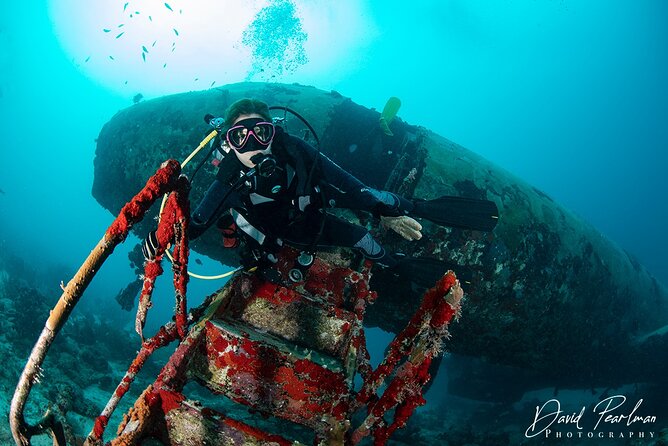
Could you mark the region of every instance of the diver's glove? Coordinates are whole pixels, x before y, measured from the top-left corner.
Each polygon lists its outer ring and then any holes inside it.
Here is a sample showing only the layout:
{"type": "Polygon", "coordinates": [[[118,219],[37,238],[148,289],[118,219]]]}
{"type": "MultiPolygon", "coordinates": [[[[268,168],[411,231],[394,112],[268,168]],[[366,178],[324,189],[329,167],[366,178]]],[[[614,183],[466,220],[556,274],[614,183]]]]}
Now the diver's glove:
{"type": "Polygon", "coordinates": [[[308,196],[299,196],[296,201],[292,201],[295,205],[299,210],[299,211],[304,212],[306,209],[311,203],[311,197],[307,195],[308,196]]]}
{"type": "Polygon", "coordinates": [[[314,186],[311,191],[311,193],[305,192],[305,195],[298,195],[292,202],[293,206],[301,212],[305,212],[309,208],[320,208],[323,204],[323,199],[320,187],[318,186],[314,186]]]}
{"type": "Polygon", "coordinates": [[[409,200],[399,195],[388,191],[378,190],[371,188],[366,188],[361,190],[364,193],[370,194],[376,202],[372,211],[377,218],[382,216],[393,217],[397,217],[407,215],[413,210],[414,204],[409,200]]]}
{"type": "Polygon", "coordinates": [[[417,221],[410,217],[405,215],[393,217],[387,216],[381,216],[381,224],[385,227],[393,230],[407,240],[412,241],[421,239],[422,235],[421,231],[423,227],[417,221]]]}
{"type": "Polygon", "coordinates": [[[142,252],[146,260],[149,261],[155,260],[159,247],[157,236],[157,229],[149,232],[142,245],[142,252]]]}

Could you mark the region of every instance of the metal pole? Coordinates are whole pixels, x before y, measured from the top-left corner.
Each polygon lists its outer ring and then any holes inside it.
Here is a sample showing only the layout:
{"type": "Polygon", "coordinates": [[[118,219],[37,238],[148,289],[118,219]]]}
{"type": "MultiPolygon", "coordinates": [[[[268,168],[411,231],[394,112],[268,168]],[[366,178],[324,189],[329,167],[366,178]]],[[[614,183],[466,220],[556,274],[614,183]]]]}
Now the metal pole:
{"type": "Polygon", "coordinates": [[[32,351],[20,378],[11,402],[9,417],[11,431],[17,446],[29,446],[31,437],[48,429],[58,429],[59,425],[53,416],[45,416],[40,423],[34,426],[27,425],[23,416],[25,405],[33,384],[39,380],[42,364],[54,338],[67,320],[74,307],[101,266],[117,245],[124,240],[133,224],[141,220],[146,212],[159,196],[173,189],[180,172],[180,164],[174,160],[167,160],[148,181],[145,186],[122,210],[65,288],[59,300],[53,309],[32,351]]]}

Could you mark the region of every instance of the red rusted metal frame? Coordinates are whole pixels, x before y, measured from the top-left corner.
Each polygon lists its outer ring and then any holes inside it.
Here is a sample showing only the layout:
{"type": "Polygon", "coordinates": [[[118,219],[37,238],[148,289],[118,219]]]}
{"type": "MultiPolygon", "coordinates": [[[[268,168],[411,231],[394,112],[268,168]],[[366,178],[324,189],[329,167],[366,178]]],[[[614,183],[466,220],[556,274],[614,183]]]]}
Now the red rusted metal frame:
{"type": "Polygon", "coordinates": [[[124,423],[119,429],[120,434],[112,441],[110,445],[124,445],[137,444],[144,438],[148,436],[154,436],[164,440],[168,438],[166,422],[165,418],[169,412],[177,408],[185,398],[181,392],[186,378],[186,368],[190,359],[204,336],[205,324],[197,324],[192,327],[176,349],[162,370],[153,384],[148,387],[135,403],[133,407],[125,418],[124,423]],[[135,426],[129,427],[130,421],[135,421],[135,426]]]}
{"type": "Polygon", "coordinates": [[[129,202],[122,208],[118,216],[106,231],[104,236],[90,253],[73,278],[69,281],[56,305],[53,309],[33,349],[19,380],[11,405],[9,417],[13,438],[18,445],[30,445],[30,437],[39,433],[35,426],[26,425],[23,415],[24,407],[36,377],[40,374],[42,364],[53,340],[68,318],[94,276],[106,259],[113,251],[116,245],[124,241],[132,226],[141,220],[154,201],[166,192],[172,189],[181,171],[180,164],[175,160],[167,160],[148,181],[144,188],[129,202]]]}
{"type": "Polygon", "coordinates": [[[187,234],[190,213],[188,196],[190,188],[188,180],[184,177],[180,177],[175,186],[174,191],[168,198],[156,232],[156,237],[159,245],[155,259],[147,261],[145,265],[143,288],[139,300],[135,328],[138,334],[143,338],[143,328],[149,308],[156,278],[164,272],[161,265],[162,258],[169,245],[174,244],[173,255],[173,262],[175,297],[175,313],[176,327],[180,338],[184,339],[186,328],[186,294],[188,278],[187,270],[188,250],[188,239],[187,234]]]}
{"type": "Polygon", "coordinates": [[[436,285],[425,293],[420,307],[410,320],[406,328],[395,337],[384,360],[377,369],[370,373],[356,399],[357,408],[367,406],[368,417],[351,435],[351,444],[357,444],[365,437],[372,433],[375,445],[383,445],[395,430],[404,426],[416,407],[425,403],[422,393],[423,386],[430,380],[428,369],[432,360],[440,351],[440,344],[443,338],[447,336],[447,325],[458,312],[461,290],[453,272],[448,272],[436,285]],[[377,397],[377,389],[395,369],[395,376],[381,396],[377,397]],[[394,419],[390,426],[385,426],[384,415],[395,408],[394,419]],[[410,355],[407,361],[397,368],[400,360],[410,355]],[[420,348],[416,348],[415,344],[418,339],[420,348]]]}
{"type": "Polygon", "coordinates": [[[259,408],[268,396],[262,392],[257,393],[250,389],[256,389],[269,378],[271,382],[270,387],[264,387],[271,396],[271,401],[281,407],[285,401],[287,410],[267,411],[285,419],[318,429],[319,418],[324,415],[330,415],[333,420],[342,421],[349,412],[349,393],[343,373],[325,369],[309,359],[290,360],[288,354],[267,347],[261,343],[245,338],[231,338],[212,329],[214,336],[207,338],[212,352],[219,355],[216,363],[216,368],[225,370],[234,393],[226,395],[232,400],[249,407],[259,408]],[[291,402],[299,401],[300,405],[290,405],[291,402]]]}
{"type": "Polygon", "coordinates": [[[162,218],[156,232],[159,244],[158,254],[155,260],[146,261],[143,287],[139,302],[136,327],[142,337],[142,348],[133,362],[100,416],[96,419],[94,428],[87,440],[91,445],[101,441],[103,433],[110,418],[118,403],[127,391],[134,378],[150,355],[156,350],[170,343],[178,338],[182,339],[185,335],[187,322],[185,314],[186,308],[188,242],[187,233],[189,218],[189,202],[188,197],[190,186],[187,178],[181,176],[177,180],[172,194],[168,197],[162,218]],[[148,309],[156,278],[163,272],[160,262],[165,251],[172,242],[175,246],[173,257],[174,283],[176,298],[175,323],[168,324],[160,328],[157,334],[148,340],[144,341],[142,332],[143,324],[148,309]]]}
{"type": "Polygon", "coordinates": [[[195,324],[181,342],[164,367],[156,380],[139,398],[119,429],[120,435],[109,444],[114,445],[125,445],[136,444],[148,435],[156,436],[160,438],[168,438],[164,421],[166,414],[176,408],[186,398],[180,393],[185,381],[187,364],[203,335],[205,324],[195,324]],[[139,420],[138,424],[132,429],[123,432],[133,418],[139,420]]]}
{"type": "Polygon", "coordinates": [[[369,283],[371,275],[372,262],[366,260],[363,265],[362,271],[350,279],[356,284],[355,291],[351,297],[354,311],[357,318],[357,323],[354,328],[350,344],[350,348],[356,349],[357,371],[365,383],[372,371],[370,363],[370,356],[366,346],[366,336],[363,326],[363,322],[367,306],[374,303],[377,297],[377,293],[369,290],[369,283]]]}
{"type": "MultiPolygon", "coordinates": [[[[175,322],[171,322],[159,328],[161,329],[151,338],[143,342],[140,350],[99,417],[95,421],[94,426],[86,440],[86,444],[90,445],[101,444],[104,432],[110,419],[118,404],[123,397],[128,391],[136,376],[152,353],[179,338],[177,327],[175,322]]],[[[216,294],[216,292],[206,298],[202,304],[189,312],[188,322],[197,321],[209,308],[216,294]]]]}
{"type": "MultiPolygon", "coordinates": [[[[276,373],[275,386],[268,386],[262,394],[273,394],[278,401],[286,401],[285,406],[289,411],[268,412],[285,419],[311,427],[319,439],[331,441],[332,437],[349,429],[346,419],[350,411],[351,392],[347,385],[347,375],[332,372],[309,360],[297,360],[291,366],[271,368],[262,365],[259,361],[266,361],[270,364],[282,364],[288,361],[283,357],[255,342],[222,336],[215,336],[211,339],[207,338],[207,356],[216,358],[216,368],[229,369],[224,375],[235,383],[237,373],[242,376],[241,381],[267,373],[271,370],[276,373]],[[319,387],[328,391],[335,399],[320,399],[319,387]],[[297,406],[291,405],[287,401],[301,401],[302,405],[297,406]]],[[[345,268],[334,267],[317,259],[307,272],[304,282],[284,286],[264,281],[257,277],[244,277],[230,285],[235,290],[234,295],[253,295],[242,301],[240,309],[235,307],[233,301],[225,310],[226,314],[236,320],[244,317],[239,313],[257,299],[276,305],[290,305],[304,300],[303,294],[310,296],[309,300],[322,306],[328,314],[350,321],[342,326],[342,331],[350,333],[349,329],[362,325],[356,314],[342,310],[344,297],[362,313],[367,301],[376,295],[368,290],[370,263],[362,273],[345,268]]],[[[226,395],[237,403],[256,408],[260,406],[253,391],[247,395],[240,387],[238,392],[232,383],[226,395]]],[[[277,270],[284,275],[294,265],[295,251],[287,248],[278,259],[277,270]]],[[[345,351],[325,351],[344,360],[344,364],[350,364],[352,344],[348,333],[345,351]]],[[[217,330],[213,329],[208,332],[215,334],[217,330]]],[[[245,320],[252,325],[252,321],[245,320]]]]}
{"type": "Polygon", "coordinates": [[[117,387],[114,393],[100,415],[95,421],[94,428],[87,438],[87,442],[91,444],[101,441],[108,422],[117,405],[128,390],[130,386],[150,355],[156,350],[169,344],[178,338],[178,334],[175,323],[171,323],[161,327],[157,334],[151,338],[143,342],[141,349],[137,356],[133,361],[125,375],[117,387]]]}
{"type": "Polygon", "coordinates": [[[389,346],[385,359],[371,375],[369,380],[360,392],[357,399],[359,403],[363,405],[368,403],[384,380],[396,367],[401,358],[408,354],[425,321],[429,321],[434,317],[434,324],[442,326],[448,322],[457,310],[451,308],[449,314],[443,311],[436,311],[446,303],[443,298],[457,281],[454,275],[450,273],[441,278],[434,287],[425,292],[421,305],[402,332],[398,334],[389,346]]]}

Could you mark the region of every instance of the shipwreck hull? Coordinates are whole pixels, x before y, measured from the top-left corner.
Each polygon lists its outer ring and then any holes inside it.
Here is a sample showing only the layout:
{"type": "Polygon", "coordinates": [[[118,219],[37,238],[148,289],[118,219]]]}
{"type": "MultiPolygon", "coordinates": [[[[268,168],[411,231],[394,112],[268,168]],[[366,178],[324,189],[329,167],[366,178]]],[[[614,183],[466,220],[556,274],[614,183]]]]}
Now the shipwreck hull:
{"type": "MultiPolygon", "coordinates": [[[[639,263],[589,225],[537,189],[468,150],[424,128],[407,124],[398,118],[391,122],[392,137],[382,132],[378,124],[380,112],[358,105],[337,93],[298,85],[242,83],[199,92],[185,93],[142,102],[117,113],[101,130],[96,151],[93,195],[106,208],[115,214],[165,158],[184,159],[210,130],[201,120],[205,113],[221,116],[228,105],[241,97],[256,97],[272,105],[288,106],[306,118],[320,137],[322,152],[370,186],[396,191],[406,196],[430,199],[446,194],[494,200],[500,209],[500,221],[493,234],[446,228],[423,221],[425,236],[418,242],[407,242],[392,233],[376,232],[388,249],[419,256],[435,257],[461,265],[472,273],[471,283],[465,287],[468,300],[460,323],[453,328],[452,352],[479,357],[489,362],[521,368],[531,372],[536,379],[560,385],[610,385],[623,382],[659,380],[663,371],[659,360],[653,361],[653,349],[665,345],[665,337],[643,337],[668,323],[668,292],[639,263]]],[[[380,298],[367,314],[366,323],[396,333],[418,306],[418,296],[407,281],[389,285],[377,280],[380,298]]],[[[234,251],[223,249],[216,231],[211,230],[191,246],[196,250],[231,265],[237,262],[234,251]]],[[[197,203],[212,180],[216,169],[207,162],[194,181],[191,199],[197,203]]],[[[288,131],[306,138],[313,138],[293,117],[285,122],[288,131]]],[[[344,214],[373,229],[375,223],[368,215],[344,214]]],[[[134,228],[142,238],[153,224],[149,218],[134,228]]]]}

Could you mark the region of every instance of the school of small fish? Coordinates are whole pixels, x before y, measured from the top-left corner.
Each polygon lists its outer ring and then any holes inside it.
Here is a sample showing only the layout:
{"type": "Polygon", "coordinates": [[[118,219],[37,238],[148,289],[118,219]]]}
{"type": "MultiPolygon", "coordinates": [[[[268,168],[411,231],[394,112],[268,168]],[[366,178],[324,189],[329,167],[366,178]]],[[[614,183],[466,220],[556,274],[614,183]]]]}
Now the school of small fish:
{"type": "MultiPolygon", "coordinates": [[[[147,58],[147,54],[149,54],[149,50],[146,45],[141,45],[141,56],[143,61],[146,62],[147,58]]],[[[170,12],[175,12],[171,5],[165,1],[164,5],[170,12]]],[[[140,11],[135,11],[129,14],[130,18],[140,15],[140,11]]],[[[120,39],[125,33],[125,31],[120,31],[115,37],[115,39],[120,39]]],[[[127,11],[130,2],[125,2],[123,6],[123,13],[127,11]]],[[[178,29],[172,28],[173,32],[177,38],[180,35],[178,29]]],[[[105,33],[110,33],[113,28],[104,28],[101,30],[105,33]]],[[[176,48],[176,43],[174,40],[171,47],[171,52],[174,52],[176,48]]],[[[125,23],[117,25],[116,29],[119,29],[125,26],[125,23]]],[[[153,48],[156,46],[157,40],[154,40],[150,47],[153,48]]],[[[90,61],[91,57],[90,54],[84,61],[84,63],[90,61]]],[[[109,55],[108,58],[113,61],[115,60],[114,55],[109,55]]],[[[152,16],[148,14],[148,21],[153,22],[152,16]]],[[[214,81],[210,84],[211,88],[215,85],[216,81],[214,81]]],[[[167,63],[163,63],[163,68],[167,68],[167,63]]],[[[179,9],[179,14],[183,13],[183,9],[179,9]]],[[[199,78],[195,78],[195,82],[199,80],[199,78]]],[[[124,84],[128,84],[126,80],[124,84]]]]}

